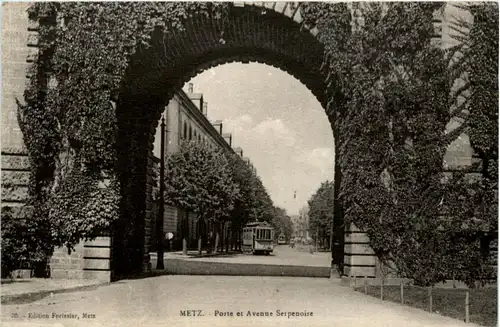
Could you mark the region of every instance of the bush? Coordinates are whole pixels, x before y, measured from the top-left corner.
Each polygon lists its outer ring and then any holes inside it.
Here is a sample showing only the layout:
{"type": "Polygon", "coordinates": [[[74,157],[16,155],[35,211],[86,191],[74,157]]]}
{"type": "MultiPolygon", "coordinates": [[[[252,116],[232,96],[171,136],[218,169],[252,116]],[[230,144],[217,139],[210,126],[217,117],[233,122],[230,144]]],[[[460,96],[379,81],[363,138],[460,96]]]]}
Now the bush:
{"type": "Polygon", "coordinates": [[[12,271],[19,268],[26,268],[28,264],[26,255],[27,251],[27,246],[25,240],[28,230],[25,219],[22,219],[15,217],[12,207],[2,207],[1,212],[1,220],[2,224],[1,229],[1,272],[2,278],[9,277],[12,271]]]}
{"type": "Polygon", "coordinates": [[[53,251],[53,247],[50,241],[50,234],[45,227],[44,221],[40,219],[35,219],[38,217],[32,214],[30,206],[25,206],[18,213],[11,207],[2,207],[1,212],[1,272],[2,278],[10,277],[11,272],[17,269],[33,269],[37,277],[47,277],[47,263],[53,251]]]}

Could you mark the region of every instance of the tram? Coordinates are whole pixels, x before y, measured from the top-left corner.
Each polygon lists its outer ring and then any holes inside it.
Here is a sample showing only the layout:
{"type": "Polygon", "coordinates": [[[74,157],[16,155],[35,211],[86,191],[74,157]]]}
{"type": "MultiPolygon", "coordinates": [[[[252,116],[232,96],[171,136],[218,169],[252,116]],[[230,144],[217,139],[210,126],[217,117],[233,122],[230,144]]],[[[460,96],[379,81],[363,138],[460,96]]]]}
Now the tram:
{"type": "Polygon", "coordinates": [[[243,229],[242,245],[242,249],[244,253],[250,253],[254,254],[261,253],[268,255],[273,251],[274,246],[273,242],[274,236],[274,229],[269,223],[265,222],[249,222],[243,229]]]}
{"type": "Polygon", "coordinates": [[[278,238],[278,244],[281,245],[286,244],[286,238],[284,234],[282,233],[281,233],[278,238]]]}

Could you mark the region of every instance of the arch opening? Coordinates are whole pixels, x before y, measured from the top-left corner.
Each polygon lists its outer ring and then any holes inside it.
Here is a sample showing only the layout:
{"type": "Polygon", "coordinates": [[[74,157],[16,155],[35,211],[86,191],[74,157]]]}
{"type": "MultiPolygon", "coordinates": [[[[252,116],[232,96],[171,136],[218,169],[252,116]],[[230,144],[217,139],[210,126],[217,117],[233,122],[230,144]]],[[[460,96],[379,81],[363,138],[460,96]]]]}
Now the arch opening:
{"type": "MultiPolygon", "coordinates": [[[[301,25],[284,15],[274,12],[263,14],[253,6],[234,9],[224,24],[202,16],[191,17],[184,31],[176,33],[165,33],[157,29],[152,36],[151,47],[140,51],[133,59],[127,71],[118,101],[117,112],[119,123],[120,154],[119,163],[122,185],[123,210],[120,224],[123,228],[117,228],[115,252],[117,265],[114,269],[118,275],[129,267],[145,270],[148,263],[148,231],[152,214],[151,196],[152,188],[148,171],[152,164],[152,153],[155,134],[163,110],[175,93],[187,82],[198,74],[215,66],[233,62],[255,62],[269,65],[281,69],[297,79],[308,88],[325,109],[327,104],[325,78],[321,69],[323,61],[323,46],[309,31],[301,29],[301,25]]],[[[183,124],[183,136],[191,137],[191,130],[183,124]]]]}

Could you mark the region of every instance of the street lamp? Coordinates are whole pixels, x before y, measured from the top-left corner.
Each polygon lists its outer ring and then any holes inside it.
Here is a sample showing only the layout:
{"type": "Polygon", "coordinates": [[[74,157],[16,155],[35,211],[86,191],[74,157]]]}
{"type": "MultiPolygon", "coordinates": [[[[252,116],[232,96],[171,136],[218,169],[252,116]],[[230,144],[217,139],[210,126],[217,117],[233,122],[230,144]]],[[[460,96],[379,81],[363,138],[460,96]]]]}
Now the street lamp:
{"type": "Polygon", "coordinates": [[[160,201],[159,206],[159,212],[156,223],[156,229],[157,251],[157,265],[156,269],[164,270],[164,260],[163,237],[163,231],[164,209],[164,180],[165,158],[165,119],[166,118],[162,117],[161,124],[160,165],[160,174],[159,179],[160,183],[159,196],[160,201]]]}

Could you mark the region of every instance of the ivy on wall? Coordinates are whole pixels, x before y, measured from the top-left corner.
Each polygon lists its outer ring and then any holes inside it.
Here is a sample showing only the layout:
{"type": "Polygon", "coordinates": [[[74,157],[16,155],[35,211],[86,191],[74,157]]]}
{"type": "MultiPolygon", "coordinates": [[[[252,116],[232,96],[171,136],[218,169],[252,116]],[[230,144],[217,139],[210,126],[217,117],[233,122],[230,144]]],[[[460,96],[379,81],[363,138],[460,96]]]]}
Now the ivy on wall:
{"type": "Polygon", "coordinates": [[[118,217],[121,196],[116,174],[117,156],[117,118],[115,105],[126,70],[134,54],[148,47],[154,29],[170,31],[183,29],[183,24],[192,12],[203,13],[208,16],[218,18],[222,17],[227,4],[195,3],[129,3],[110,2],[74,3],[34,3],[29,10],[29,18],[39,23],[39,54],[30,70],[32,74],[25,95],[25,105],[19,103],[19,120],[31,161],[30,202],[46,224],[47,235],[51,235],[50,244],[57,246],[64,244],[70,249],[82,239],[90,239],[107,230],[118,217]]]}
{"type": "MultiPolygon", "coordinates": [[[[329,103],[327,109],[334,126],[338,159],[342,174],[339,196],[343,209],[347,226],[353,223],[367,233],[372,247],[380,259],[400,276],[408,277],[423,285],[431,285],[454,275],[472,286],[474,280],[484,278],[484,265],[469,257],[477,247],[475,242],[461,250],[452,246],[459,238],[476,236],[478,229],[468,227],[457,232],[452,226],[464,216],[452,215],[441,219],[444,207],[457,207],[453,199],[461,198],[477,209],[481,201],[476,201],[470,186],[459,191],[454,181],[443,185],[443,157],[447,147],[463,129],[447,134],[446,125],[459,110],[450,110],[456,102],[454,88],[457,72],[449,68],[449,54],[433,45],[434,30],[433,14],[442,9],[443,3],[342,4],[304,3],[302,13],[306,23],[321,30],[320,39],[325,44],[325,61],[323,65],[328,76],[329,103]],[[457,276],[458,265],[445,265],[450,261],[479,268],[457,276]]],[[[477,134],[484,138],[496,135],[497,121],[495,117],[481,117],[488,131],[482,130],[477,134]]],[[[490,101],[484,108],[488,111],[497,111],[490,101]]],[[[474,62],[485,69],[487,60],[476,60],[474,62]]],[[[491,45],[489,51],[496,53],[499,45],[491,45]]],[[[484,48],[482,39],[476,43],[477,49],[484,48]]],[[[497,70],[489,69],[496,78],[497,70]]],[[[488,141],[488,147],[497,143],[488,141]]],[[[484,95],[484,100],[493,98],[484,95]]],[[[496,202],[490,195],[490,202],[496,202]]]]}
{"type": "MultiPolygon", "coordinates": [[[[431,43],[434,36],[433,15],[444,3],[354,3],[350,6],[340,3],[301,3],[301,14],[305,24],[320,29],[319,40],[326,46],[323,67],[327,77],[327,113],[334,127],[339,165],[342,175],[339,195],[347,223],[354,223],[369,234],[372,246],[381,259],[394,263],[399,274],[410,275],[424,285],[444,279],[447,272],[441,270],[443,254],[428,256],[428,249],[450,243],[450,237],[435,232],[447,224],[436,218],[442,210],[441,201],[446,193],[442,183],[442,159],[446,148],[456,135],[446,135],[446,124],[450,121],[451,92],[456,75],[448,70],[448,62],[444,52],[431,43]]],[[[116,106],[124,78],[133,57],[150,46],[152,32],[156,29],[166,32],[182,30],[191,13],[202,14],[222,21],[230,6],[226,3],[184,2],[93,2],[88,2],[34,3],[29,10],[30,19],[40,22],[39,54],[31,70],[32,74],[25,95],[25,105],[19,104],[19,119],[31,161],[32,171],[30,185],[31,202],[44,228],[52,231],[53,244],[71,247],[81,239],[92,238],[117,220],[121,197],[117,173],[119,142],[116,106]]],[[[472,99],[477,108],[470,122],[472,144],[483,158],[483,174],[493,187],[498,178],[496,172],[498,151],[492,136],[498,128],[492,94],[499,86],[493,82],[497,72],[484,63],[497,62],[490,55],[497,44],[488,43],[494,33],[490,26],[499,14],[478,8],[474,13],[477,23],[471,31],[471,71],[472,99]]],[[[495,195],[490,192],[490,203],[497,203],[495,195]]]]}

